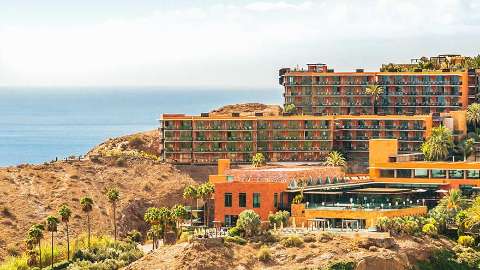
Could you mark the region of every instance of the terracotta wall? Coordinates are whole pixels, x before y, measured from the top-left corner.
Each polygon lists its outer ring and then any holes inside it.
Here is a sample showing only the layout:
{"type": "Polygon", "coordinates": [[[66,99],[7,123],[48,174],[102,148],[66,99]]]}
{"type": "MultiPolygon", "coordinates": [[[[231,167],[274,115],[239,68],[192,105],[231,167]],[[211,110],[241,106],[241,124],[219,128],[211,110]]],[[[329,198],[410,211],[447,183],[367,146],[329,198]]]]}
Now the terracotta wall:
{"type": "Polygon", "coordinates": [[[278,197],[280,202],[280,193],[287,189],[287,184],[285,183],[246,182],[231,182],[227,183],[215,183],[215,193],[214,197],[215,201],[215,213],[214,215],[215,221],[219,221],[224,222],[224,215],[238,215],[243,211],[250,208],[260,215],[262,221],[268,220],[268,215],[277,211],[277,210],[274,206],[274,193],[278,193],[278,197]],[[225,207],[224,202],[224,193],[232,193],[232,207],[225,207]],[[260,208],[253,208],[253,192],[260,193],[260,208]],[[246,207],[239,207],[239,193],[246,193],[246,207]]]}

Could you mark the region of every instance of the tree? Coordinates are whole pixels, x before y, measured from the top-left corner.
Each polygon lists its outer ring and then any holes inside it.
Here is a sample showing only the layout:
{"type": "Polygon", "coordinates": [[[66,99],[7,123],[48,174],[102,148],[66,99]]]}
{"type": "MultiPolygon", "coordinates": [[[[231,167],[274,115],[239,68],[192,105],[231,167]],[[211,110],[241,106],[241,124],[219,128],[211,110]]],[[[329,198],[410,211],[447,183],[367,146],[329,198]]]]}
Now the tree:
{"type": "Polygon", "coordinates": [[[369,85],[365,88],[365,92],[366,94],[371,96],[373,100],[373,103],[372,101],[373,106],[374,114],[377,114],[377,105],[379,97],[384,93],[384,91],[383,87],[376,84],[371,84],[373,85],[369,85]]]}
{"type": "Polygon", "coordinates": [[[86,213],[87,217],[88,238],[88,248],[90,249],[91,228],[90,217],[90,213],[93,209],[93,205],[94,203],[93,199],[87,196],[81,198],[80,202],[82,209],[82,211],[86,213]]]}
{"type": "Polygon", "coordinates": [[[149,231],[150,237],[151,237],[153,242],[152,245],[152,250],[154,250],[157,237],[157,232],[160,230],[159,225],[161,218],[161,216],[160,209],[155,207],[151,207],[146,210],[146,211],[144,215],[144,221],[150,224],[151,227],[149,231]]]}
{"type": "Polygon", "coordinates": [[[251,210],[243,210],[239,215],[236,226],[241,229],[245,232],[245,236],[248,237],[255,235],[258,231],[260,227],[260,217],[255,211],[251,210]]]}
{"type": "Polygon", "coordinates": [[[165,239],[165,233],[171,231],[172,229],[176,232],[176,224],[175,220],[173,216],[172,210],[166,207],[161,207],[159,210],[159,224],[161,227],[162,234],[162,238],[165,239]]]}
{"type": "Polygon", "coordinates": [[[442,125],[441,126],[432,128],[432,133],[430,137],[422,144],[421,149],[424,155],[426,160],[431,161],[443,160],[447,158],[450,150],[453,146],[453,142],[452,133],[449,129],[442,125]]]}
{"type": "Polygon", "coordinates": [[[477,235],[480,231],[480,196],[477,196],[474,200],[471,206],[465,210],[466,213],[464,221],[465,228],[471,232],[477,235]]]}
{"type": "Polygon", "coordinates": [[[286,105],[285,104],[284,111],[287,113],[291,114],[296,112],[296,108],[295,104],[291,103],[286,105]]]}
{"type": "Polygon", "coordinates": [[[464,161],[467,161],[467,159],[471,154],[474,150],[475,141],[473,138],[469,138],[469,139],[464,140],[458,145],[458,149],[462,152],[464,161]]]}
{"type": "Polygon", "coordinates": [[[341,167],[345,167],[346,166],[346,162],[345,158],[340,152],[336,151],[331,151],[327,156],[327,158],[325,164],[327,166],[341,167]]]}
{"type": "Polygon", "coordinates": [[[43,224],[36,224],[32,225],[27,234],[28,234],[28,238],[32,239],[38,246],[39,252],[39,263],[40,269],[42,268],[42,264],[41,247],[41,239],[44,237],[43,232],[45,228],[43,224]]]}
{"type": "Polygon", "coordinates": [[[59,221],[57,217],[51,215],[47,217],[46,223],[47,227],[47,231],[51,232],[51,267],[53,270],[54,258],[54,233],[57,232],[58,225],[59,221]]]}
{"type": "Polygon", "coordinates": [[[69,229],[68,225],[72,212],[70,208],[66,204],[62,204],[59,209],[58,214],[60,215],[61,219],[62,222],[65,223],[66,232],[67,242],[67,261],[71,260],[70,259],[70,248],[69,233],[69,229]]]}
{"type": "Polygon", "coordinates": [[[209,215],[208,206],[209,200],[214,192],[215,188],[213,184],[209,182],[206,182],[198,187],[198,193],[204,202],[204,222],[206,227],[208,227],[209,223],[209,215]]]}
{"type": "Polygon", "coordinates": [[[451,189],[446,196],[446,205],[447,209],[453,212],[451,216],[456,216],[457,212],[464,207],[465,202],[465,198],[463,198],[461,191],[458,189],[451,189]]]}
{"type": "Polygon", "coordinates": [[[107,191],[106,195],[108,199],[111,204],[113,213],[113,217],[114,235],[114,240],[116,243],[117,237],[117,233],[116,214],[116,207],[118,202],[120,198],[120,194],[118,189],[116,188],[111,188],[107,191]]]}
{"type": "Polygon", "coordinates": [[[177,204],[172,207],[171,212],[172,218],[173,218],[177,228],[179,227],[179,226],[188,215],[188,213],[185,207],[186,206],[184,206],[180,204],[177,204]]]}
{"type": "Polygon", "coordinates": [[[466,116],[467,122],[473,124],[474,126],[475,131],[476,133],[477,126],[480,122],[480,103],[472,103],[467,107],[466,116]]]}
{"type": "Polygon", "coordinates": [[[264,155],[261,153],[257,153],[253,156],[252,161],[252,166],[255,167],[260,167],[264,165],[266,163],[264,155]]]}
{"type": "Polygon", "coordinates": [[[189,185],[187,186],[186,186],[183,193],[183,197],[187,200],[189,199],[191,200],[190,217],[190,221],[191,227],[193,224],[193,210],[192,212],[193,206],[193,201],[197,199],[198,197],[197,187],[194,185],[189,185]]]}

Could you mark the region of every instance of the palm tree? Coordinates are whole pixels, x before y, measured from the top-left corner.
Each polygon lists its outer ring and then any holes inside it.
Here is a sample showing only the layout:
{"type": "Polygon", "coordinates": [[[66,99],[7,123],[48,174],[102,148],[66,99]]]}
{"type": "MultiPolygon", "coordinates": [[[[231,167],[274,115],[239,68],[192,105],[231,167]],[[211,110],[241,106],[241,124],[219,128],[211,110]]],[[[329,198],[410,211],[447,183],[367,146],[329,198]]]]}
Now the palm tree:
{"type": "Polygon", "coordinates": [[[43,224],[35,224],[33,225],[32,225],[28,232],[28,237],[32,239],[38,246],[39,250],[39,263],[40,269],[42,268],[42,264],[41,247],[41,239],[42,239],[44,235],[43,234],[44,229],[45,229],[43,224]]]}
{"type": "Polygon", "coordinates": [[[90,213],[93,209],[93,205],[94,203],[93,199],[87,196],[81,198],[80,203],[82,207],[82,211],[86,213],[87,217],[88,238],[88,248],[90,249],[91,228],[90,217],[90,213]]]}
{"type": "Polygon", "coordinates": [[[187,200],[189,199],[191,200],[190,217],[190,225],[193,226],[193,210],[192,212],[193,206],[193,201],[198,198],[198,196],[197,187],[194,185],[190,185],[186,186],[183,193],[183,197],[187,200]]]}
{"type": "Polygon", "coordinates": [[[156,237],[155,230],[154,226],[158,226],[160,222],[161,218],[161,214],[159,209],[155,207],[151,207],[146,210],[146,211],[144,215],[144,221],[150,224],[151,228],[149,232],[151,233],[153,243],[152,244],[152,250],[156,249],[155,248],[156,237]]]}
{"type": "Polygon", "coordinates": [[[477,126],[480,122],[480,103],[472,103],[467,107],[466,116],[467,122],[473,124],[474,126],[475,131],[476,133],[477,126]]]}
{"type": "Polygon", "coordinates": [[[70,259],[70,250],[69,233],[69,229],[68,225],[72,212],[70,208],[66,204],[62,204],[59,209],[58,214],[60,215],[61,219],[62,222],[65,223],[66,232],[67,242],[67,261],[71,260],[70,259]]]}
{"type": "Polygon", "coordinates": [[[112,188],[107,191],[106,195],[108,199],[112,206],[113,215],[114,235],[114,241],[116,242],[117,237],[117,233],[116,214],[116,210],[117,202],[118,202],[120,198],[120,194],[117,188],[112,188]]]}
{"type": "Polygon", "coordinates": [[[209,182],[206,182],[198,187],[198,191],[199,195],[202,199],[204,202],[204,223],[206,227],[208,227],[209,213],[208,208],[208,204],[209,200],[214,192],[215,188],[214,185],[209,182]]]}
{"type": "Polygon", "coordinates": [[[159,218],[160,216],[159,222],[160,228],[161,226],[162,239],[165,240],[165,233],[171,231],[172,229],[176,230],[175,226],[176,224],[174,219],[173,216],[172,210],[166,207],[161,207],[159,210],[159,218]]]}
{"type": "Polygon", "coordinates": [[[327,166],[341,167],[345,167],[346,166],[346,162],[345,158],[340,152],[336,151],[331,151],[327,156],[325,164],[327,166]]]}
{"type": "Polygon", "coordinates": [[[252,166],[255,167],[260,167],[264,165],[265,165],[265,158],[263,154],[261,153],[257,153],[253,156],[252,161],[252,166]]]}
{"type": "Polygon", "coordinates": [[[379,97],[384,93],[384,91],[383,87],[376,84],[371,84],[373,85],[369,85],[365,88],[365,92],[366,94],[371,96],[373,100],[372,105],[373,103],[373,108],[374,114],[377,114],[377,105],[379,97]]]}
{"type": "Polygon", "coordinates": [[[422,144],[421,149],[424,155],[426,160],[430,161],[443,160],[447,158],[449,151],[453,145],[452,133],[449,129],[442,125],[441,126],[432,128],[432,133],[430,137],[422,144]]]}
{"type": "Polygon", "coordinates": [[[467,161],[468,156],[474,151],[474,147],[475,141],[472,137],[461,142],[458,146],[459,150],[464,153],[463,154],[464,161],[467,161]]]}
{"type": "Polygon", "coordinates": [[[54,258],[54,232],[58,231],[57,230],[58,225],[59,221],[57,217],[53,216],[48,216],[46,222],[47,227],[47,231],[51,232],[51,267],[53,270],[54,258]]]}
{"type": "Polygon", "coordinates": [[[446,196],[446,205],[447,209],[448,209],[454,213],[453,216],[455,216],[456,212],[461,209],[465,201],[460,190],[458,189],[451,189],[446,196]]]}

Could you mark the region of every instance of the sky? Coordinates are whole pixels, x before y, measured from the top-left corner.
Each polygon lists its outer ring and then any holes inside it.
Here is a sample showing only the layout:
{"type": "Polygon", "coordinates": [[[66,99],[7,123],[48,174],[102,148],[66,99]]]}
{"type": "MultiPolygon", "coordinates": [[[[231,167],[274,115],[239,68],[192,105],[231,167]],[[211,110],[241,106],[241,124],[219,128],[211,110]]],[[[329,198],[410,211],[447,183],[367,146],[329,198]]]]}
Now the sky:
{"type": "Polygon", "coordinates": [[[476,55],[480,52],[480,0],[366,0],[228,1],[200,0],[196,1],[128,0],[0,0],[0,86],[173,86],[254,87],[264,88],[278,87],[278,68],[303,66],[307,63],[325,63],[337,71],[349,71],[358,68],[376,71],[383,62],[407,62],[416,57],[448,53],[476,55]]]}

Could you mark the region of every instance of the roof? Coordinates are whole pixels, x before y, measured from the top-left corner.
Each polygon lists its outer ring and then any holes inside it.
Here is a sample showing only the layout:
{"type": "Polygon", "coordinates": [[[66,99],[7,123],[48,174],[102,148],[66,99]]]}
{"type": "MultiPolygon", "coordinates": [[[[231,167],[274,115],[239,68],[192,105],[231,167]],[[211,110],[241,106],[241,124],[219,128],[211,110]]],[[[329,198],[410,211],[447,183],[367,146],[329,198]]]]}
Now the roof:
{"type": "Polygon", "coordinates": [[[346,193],[351,193],[372,194],[398,194],[409,193],[413,192],[409,189],[393,188],[361,188],[363,189],[358,189],[352,190],[346,193]]]}
{"type": "Polygon", "coordinates": [[[408,162],[391,162],[375,163],[369,168],[382,169],[428,169],[449,170],[447,169],[453,170],[457,169],[462,170],[480,170],[480,162],[458,162],[436,161],[410,161],[408,162]]]}
{"type": "Polygon", "coordinates": [[[294,180],[303,180],[316,179],[329,177],[333,179],[335,177],[340,178],[344,176],[344,173],[340,167],[316,166],[265,166],[267,167],[253,168],[254,167],[235,169],[230,169],[225,171],[225,175],[229,176],[233,176],[233,181],[242,182],[265,182],[284,183],[288,183],[294,180]]]}

